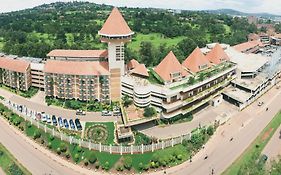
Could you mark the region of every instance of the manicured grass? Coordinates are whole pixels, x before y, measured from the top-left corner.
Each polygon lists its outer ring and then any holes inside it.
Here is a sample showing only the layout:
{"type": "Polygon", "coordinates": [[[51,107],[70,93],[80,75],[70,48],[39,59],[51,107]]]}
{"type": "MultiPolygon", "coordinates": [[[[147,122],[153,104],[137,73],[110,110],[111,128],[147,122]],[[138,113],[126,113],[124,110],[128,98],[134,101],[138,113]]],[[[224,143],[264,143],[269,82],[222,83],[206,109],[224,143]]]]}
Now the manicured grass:
{"type": "Polygon", "coordinates": [[[85,130],[86,132],[87,128],[91,127],[92,125],[99,124],[106,126],[107,132],[108,132],[108,136],[104,144],[111,145],[109,144],[114,145],[114,136],[115,130],[114,123],[112,122],[87,122],[85,126],[85,130]]]}
{"type": "Polygon", "coordinates": [[[7,175],[12,175],[16,174],[14,173],[13,172],[17,171],[19,175],[20,172],[21,173],[25,175],[31,175],[31,174],[26,168],[22,166],[12,154],[0,143],[0,166],[7,175]],[[12,172],[10,171],[14,171],[12,172]]]}
{"type": "Polygon", "coordinates": [[[238,173],[241,166],[247,162],[249,162],[256,154],[260,155],[262,151],[277,129],[280,126],[281,122],[281,113],[278,113],[271,121],[263,130],[259,135],[236,161],[222,173],[225,175],[233,175],[238,173]],[[270,132],[267,138],[263,138],[265,134],[269,132],[270,130],[270,132]]]}
{"type": "Polygon", "coordinates": [[[129,45],[127,46],[133,50],[138,51],[140,48],[141,42],[143,42],[147,41],[151,42],[153,46],[158,47],[161,45],[159,44],[164,44],[164,42],[167,46],[167,47],[175,45],[180,42],[180,41],[184,39],[184,36],[179,37],[171,38],[164,37],[164,36],[158,33],[154,33],[148,34],[137,33],[133,38],[131,43],[127,44],[129,45]]]}

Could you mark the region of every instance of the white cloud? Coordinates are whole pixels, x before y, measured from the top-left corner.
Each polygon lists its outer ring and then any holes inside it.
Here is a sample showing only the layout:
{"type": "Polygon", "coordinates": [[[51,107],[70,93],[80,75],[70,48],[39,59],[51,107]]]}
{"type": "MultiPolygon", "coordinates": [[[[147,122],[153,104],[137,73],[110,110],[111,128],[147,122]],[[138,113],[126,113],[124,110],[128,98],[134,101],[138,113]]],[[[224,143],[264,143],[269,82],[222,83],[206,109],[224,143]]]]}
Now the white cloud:
{"type": "MultiPolygon", "coordinates": [[[[109,4],[119,6],[142,7],[170,8],[178,9],[195,10],[217,9],[224,8],[230,8],[247,12],[266,12],[273,13],[281,15],[281,0],[89,0],[90,2],[101,3],[109,4]]],[[[56,2],[57,0],[9,0],[8,4],[6,0],[0,0],[0,12],[4,12],[22,9],[33,7],[41,4],[46,3],[56,2]]],[[[69,0],[58,0],[60,1],[71,1],[69,0]]]]}

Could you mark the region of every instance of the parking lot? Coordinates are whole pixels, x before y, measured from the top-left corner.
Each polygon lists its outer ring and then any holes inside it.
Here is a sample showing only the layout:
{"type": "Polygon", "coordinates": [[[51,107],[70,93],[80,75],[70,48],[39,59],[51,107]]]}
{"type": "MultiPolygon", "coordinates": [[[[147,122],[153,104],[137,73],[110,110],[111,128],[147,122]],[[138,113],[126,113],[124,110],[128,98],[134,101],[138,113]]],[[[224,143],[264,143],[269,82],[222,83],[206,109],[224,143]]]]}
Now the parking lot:
{"type": "Polygon", "coordinates": [[[52,106],[48,106],[31,101],[15,95],[14,95],[10,97],[9,100],[17,104],[20,104],[26,107],[31,110],[38,112],[44,112],[47,114],[51,115],[60,116],[66,119],[73,119],[77,118],[84,122],[113,122],[118,120],[118,117],[116,116],[110,115],[112,116],[106,115],[108,116],[102,116],[101,112],[86,112],[86,115],[76,115],[76,111],[74,110],[65,109],[58,107],[52,106]]]}

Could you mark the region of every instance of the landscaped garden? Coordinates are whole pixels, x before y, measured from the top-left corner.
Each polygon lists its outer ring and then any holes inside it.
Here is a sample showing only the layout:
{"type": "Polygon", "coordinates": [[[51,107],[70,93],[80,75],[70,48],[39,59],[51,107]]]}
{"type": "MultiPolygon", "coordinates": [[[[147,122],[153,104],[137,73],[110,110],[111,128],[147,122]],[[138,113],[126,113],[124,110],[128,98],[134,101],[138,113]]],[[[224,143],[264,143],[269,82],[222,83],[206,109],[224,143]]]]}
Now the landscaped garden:
{"type": "Polygon", "coordinates": [[[114,137],[115,129],[114,124],[113,122],[97,123],[87,122],[85,126],[84,137],[86,139],[91,141],[95,143],[99,143],[109,145],[114,145],[114,137]]]}
{"type": "MultiPolygon", "coordinates": [[[[73,162],[87,167],[93,169],[102,169],[106,171],[110,171],[117,172],[115,171],[139,172],[160,170],[165,167],[175,166],[185,161],[201,149],[202,145],[206,143],[214,131],[213,127],[199,129],[194,132],[190,140],[184,140],[183,143],[165,149],[152,152],[148,152],[143,154],[124,155],[114,154],[90,150],[87,148],[83,148],[76,144],[71,144],[51,135],[47,131],[47,133],[33,125],[28,121],[26,121],[21,117],[14,113],[2,104],[0,104],[0,114],[6,118],[10,123],[25,133],[29,137],[39,144],[51,150],[62,157],[73,162]]],[[[113,123],[99,123],[104,125],[103,128],[106,126],[108,133],[106,143],[111,143],[115,135],[109,135],[115,132],[113,123]]],[[[142,139],[145,137],[139,134],[139,138],[135,139],[142,139]]],[[[100,135],[107,135],[104,133],[100,132],[100,135]]],[[[91,128],[91,124],[85,127],[91,128]]],[[[100,140],[102,137],[98,136],[100,140]]],[[[96,130],[101,128],[97,127],[96,130]]]]}
{"type": "Polygon", "coordinates": [[[26,168],[22,166],[12,154],[0,143],[0,168],[8,175],[31,175],[31,174],[26,168]]]}
{"type": "Polygon", "coordinates": [[[7,86],[3,84],[2,83],[0,87],[4,89],[14,93],[21,96],[26,98],[30,98],[34,96],[38,91],[40,89],[33,87],[31,87],[27,90],[29,91],[23,91],[12,88],[7,86]]]}
{"type": "Polygon", "coordinates": [[[46,96],[45,101],[47,104],[48,105],[52,105],[68,109],[72,109],[75,110],[80,109],[84,111],[95,112],[99,111],[106,110],[112,111],[114,106],[118,106],[118,103],[112,102],[111,104],[107,104],[99,102],[91,101],[82,101],[71,99],[72,100],[66,99],[59,99],[51,97],[47,97],[46,96]]]}

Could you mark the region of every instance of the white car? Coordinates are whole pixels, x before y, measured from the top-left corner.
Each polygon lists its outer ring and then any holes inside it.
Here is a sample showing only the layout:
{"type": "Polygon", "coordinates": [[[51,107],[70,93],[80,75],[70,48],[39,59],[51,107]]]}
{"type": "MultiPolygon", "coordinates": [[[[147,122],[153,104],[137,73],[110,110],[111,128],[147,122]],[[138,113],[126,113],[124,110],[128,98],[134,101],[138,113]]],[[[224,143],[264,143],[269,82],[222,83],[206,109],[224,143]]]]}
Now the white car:
{"type": "Polygon", "coordinates": [[[46,119],[47,123],[51,124],[50,123],[52,122],[50,116],[48,115],[46,115],[46,119]]]}
{"type": "Polygon", "coordinates": [[[41,114],[41,121],[43,122],[47,122],[47,118],[45,114],[41,114]]]}

